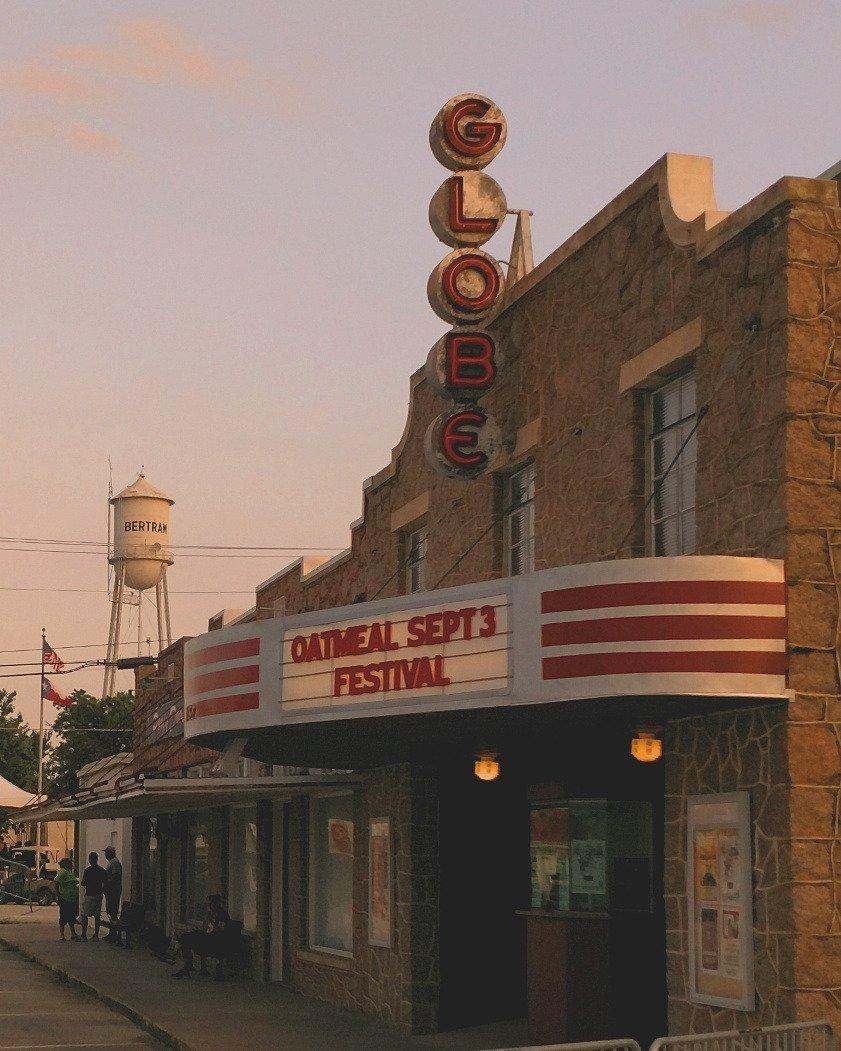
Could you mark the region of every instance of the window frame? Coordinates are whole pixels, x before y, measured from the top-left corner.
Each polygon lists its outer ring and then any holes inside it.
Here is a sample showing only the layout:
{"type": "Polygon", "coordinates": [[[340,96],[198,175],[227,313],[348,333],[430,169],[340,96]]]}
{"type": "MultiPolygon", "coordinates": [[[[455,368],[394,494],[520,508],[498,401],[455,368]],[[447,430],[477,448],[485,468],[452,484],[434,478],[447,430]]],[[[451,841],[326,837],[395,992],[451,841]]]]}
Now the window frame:
{"type": "Polygon", "coordinates": [[[258,803],[232,805],[229,812],[228,831],[228,896],[230,910],[233,918],[243,922],[243,930],[248,933],[255,933],[259,927],[260,919],[259,891],[260,853],[260,833],[261,829],[258,803]],[[243,913],[242,881],[244,877],[244,857],[243,844],[238,841],[237,833],[246,826],[241,817],[246,812],[253,814],[256,831],[257,852],[256,859],[258,879],[258,886],[255,890],[254,907],[254,927],[246,925],[243,913]]]}
{"type": "Polygon", "coordinates": [[[427,590],[426,575],[429,537],[427,523],[418,523],[403,533],[403,581],[406,594],[417,594],[427,590]],[[417,587],[413,587],[412,576],[417,569],[420,582],[417,587]],[[413,538],[421,536],[416,548],[413,544],[413,538]],[[414,549],[421,552],[418,557],[412,558],[414,549]]]}
{"type": "Polygon", "coordinates": [[[206,909],[206,900],[210,885],[211,820],[207,811],[189,811],[185,816],[182,835],[182,863],[181,870],[183,874],[182,888],[181,917],[183,922],[204,922],[206,909]],[[207,857],[205,863],[207,867],[205,892],[201,901],[193,900],[195,896],[193,887],[195,870],[194,830],[202,829],[206,842],[207,857]],[[194,907],[199,910],[195,913],[191,911],[194,907]]]}
{"type": "Polygon", "coordinates": [[[354,814],[355,795],[352,790],[337,790],[311,794],[308,801],[307,815],[306,874],[307,904],[306,914],[307,918],[306,945],[310,951],[347,959],[354,959],[354,938],[353,923],[354,901],[354,870],[356,859],[356,821],[352,819],[354,827],[354,845],[351,860],[350,890],[351,894],[351,949],[347,950],[319,944],[314,938],[315,924],[315,898],[314,887],[317,867],[314,863],[314,812],[318,801],[330,798],[347,798],[350,802],[351,815],[354,814]]]}
{"type": "Polygon", "coordinates": [[[677,431],[679,435],[678,448],[686,439],[686,435],[698,424],[697,373],[694,364],[670,375],[646,392],[645,438],[646,498],[648,505],[645,521],[646,554],[651,557],[677,557],[697,553],[697,532],[690,550],[684,550],[683,516],[691,511],[693,516],[693,527],[697,529],[696,509],[697,505],[697,430],[694,435],[696,446],[695,477],[691,506],[683,507],[683,453],[672,470],[677,473],[676,487],[678,503],[676,513],[656,518],[655,470],[654,463],[656,439],[672,431],[677,431]],[[683,383],[690,377],[694,383],[694,410],[688,415],[681,414],[679,418],[666,427],[655,430],[655,399],[670,387],[683,383]],[[657,552],[657,526],[671,518],[676,519],[678,531],[677,550],[657,552]]]}
{"type": "Polygon", "coordinates": [[[506,576],[522,576],[535,570],[535,494],[536,470],[534,460],[528,460],[507,473],[503,480],[503,506],[505,513],[503,527],[504,571],[506,576]],[[518,542],[516,549],[521,550],[526,546],[528,550],[528,566],[515,572],[513,554],[516,546],[512,543],[512,521],[515,515],[521,513],[524,509],[527,513],[528,540],[518,542]],[[512,493],[514,479],[529,471],[529,480],[525,490],[531,494],[515,508],[512,507],[513,499],[512,493]]]}

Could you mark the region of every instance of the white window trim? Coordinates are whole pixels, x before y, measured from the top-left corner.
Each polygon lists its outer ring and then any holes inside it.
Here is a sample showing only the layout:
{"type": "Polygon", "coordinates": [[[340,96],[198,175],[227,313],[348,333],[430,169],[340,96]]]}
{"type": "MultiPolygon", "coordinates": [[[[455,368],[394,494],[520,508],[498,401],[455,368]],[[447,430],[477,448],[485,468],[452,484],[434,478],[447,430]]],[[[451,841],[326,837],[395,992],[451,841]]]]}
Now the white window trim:
{"type": "MultiPolygon", "coordinates": [[[[513,576],[511,530],[511,520],[513,512],[510,507],[511,503],[511,487],[514,477],[526,471],[532,471],[532,487],[535,482],[535,466],[534,461],[527,461],[518,465],[506,474],[504,480],[504,499],[506,512],[504,522],[503,535],[505,566],[505,576],[513,576]]],[[[528,569],[517,574],[517,576],[523,576],[535,571],[535,547],[536,539],[535,500],[534,493],[529,501],[519,506],[517,510],[528,507],[530,522],[530,539],[529,543],[530,559],[530,564],[528,569]]]]}
{"type": "MultiPolygon", "coordinates": [[[[683,418],[680,422],[691,419],[696,427],[698,417],[697,388],[697,375],[694,363],[666,377],[662,377],[656,385],[646,392],[645,439],[646,452],[645,461],[646,500],[650,501],[645,518],[645,552],[650,557],[671,557],[667,555],[658,555],[655,550],[656,544],[654,525],[654,508],[655,504],[654,489],[654,400],[657,394],[669,385],[679,382],[689,375],[695,379],[695,393],[696,407],[692,416],[683,418]]],[[[697,510],[697,488],[692,508],[694,514],[697,510]]],[[[690,554],[697,552],[697,535],[693,552],[685,553],[690,554]]],[[[681,509],[676,516],[680,519],[685,510],[681,509]]],[[[679,461],[672,470],[681,466],[679,461]]],[[[697,462],[696,464],[696,487],[697,485],[697,462]]],[[[676,557],[684,553],[677,552],[676,557]]]]}
{"type": "MultiPolygon", "coordinates": [[[[308,816],[307,846],[307,945],[310,951],[350,959],[354,959],[354,952],[317,944],[313,939],[315,909],[314,904],[314,893],[315,871],[313,864],[313,839],[312,832],[314,824],[313,817],[316,802],[321,799],[335,797],[349,797],[353,803],[354,795],[353,791],[333,791],[313,794],[309,797],[308,816]]],[[[356,840],[356,829],[354,821],[354,850],[353,861],[355,864],[356,840]]],[[[351,879],[351,906],[353,912],[353,873],[351,879]]],[[[353,943],[353,928],[351,928],[351,939],[353,943]]]]}
{"type": "Polygon", "coordinates": [[[404,562],[403,569],[405,594],[420,594],[428,590],[426,578],[427,572],[427,562],[429,538],[428,528],[425,523],[416,524],[403,534],[404,554],[404,562]],[[424,546],[422,558],[411,562],[409,560],[409,554],[411,550],[411,537],[418,533],[423,533],[423,540],[424,546]],[[422,578],[421,587],[416,590],[411,590],[411,572],[413,567],[420,564],[422,578]]]}

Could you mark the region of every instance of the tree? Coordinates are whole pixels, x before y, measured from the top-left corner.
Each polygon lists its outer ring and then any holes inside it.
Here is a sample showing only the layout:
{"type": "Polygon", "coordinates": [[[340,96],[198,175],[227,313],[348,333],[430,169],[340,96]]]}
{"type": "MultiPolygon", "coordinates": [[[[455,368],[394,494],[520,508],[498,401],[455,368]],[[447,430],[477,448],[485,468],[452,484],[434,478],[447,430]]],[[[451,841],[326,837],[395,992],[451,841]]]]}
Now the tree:
{"type": "Polygon", "coordinates": [[[79,787],[78,770],[87,764],[119,752],[131,750],[133,738],[133,693],[124,692],[99,700],[80,689],[72,693],[72,703],[60,711],[53,724],[53,733],[57,742],[51,751],[45,766],[45,774],[49,795],[59,795],[74,791],[79,787]],[[110,732],[84,732],[105,730],[110,732]]]}
{"type": "Polygon", "coordinates": [[[16,693],[0,689],[0,774],[18,787],[34,793],[37,789],[38,739],[37,732],[31,730],[19,713],[15,711],[16,693]]]}

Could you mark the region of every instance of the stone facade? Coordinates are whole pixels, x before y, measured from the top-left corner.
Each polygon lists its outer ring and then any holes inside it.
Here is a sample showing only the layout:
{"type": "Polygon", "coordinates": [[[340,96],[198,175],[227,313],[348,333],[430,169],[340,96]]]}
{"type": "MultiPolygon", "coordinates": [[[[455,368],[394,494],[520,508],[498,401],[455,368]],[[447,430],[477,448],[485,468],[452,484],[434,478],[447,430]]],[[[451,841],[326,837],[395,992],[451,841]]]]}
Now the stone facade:
{"type": "MultiPolygon", "coordinates": [[[[838,873],[841,691],[837,651],[841,509],[837,443],[841,430],[841,355],[834,340],[841,317],[841,214],[835,182],[786,178],[730,217],[698,203],[686,219],[670,195],[670,158],[663,159],[515,288],[493,329],[509,364],[485,402],[506,435],[507,451],[485,478],[465,484],[432,473],[422,446],[427,424],[442,408],[420,373],[412,378],[409,420],[390,464],[364,485],[362,518],[352,527],[350,551],[313,572],[298,563],[257,588],[253,618],[310,611],[403,592],[400,531],[422,521],[428,529],[427,586],[431,588],[505,576],[500,517],[504,481],[512,466],[531,460],[535,466],[536,568],[646,554],[646,388],[691,364],[704,414],[698,430],[696,509],[699,553],[786,558],[789,593],[789,704],[674,721],[666,730],[666,912],[670,1028],[676,1032],[829,1016],[841,1023],[841,877],[838,873]],[[749,790],[753,814],[757,1011],[749,1015],[693,1006],[687,998],[686,797],[692,793],[749,790]],[[690,326],[701,338],[645,381],[623,390],[620,372],[659,342],[690,326]],[[406,519],[406,508],[423,506],[422,517],[406,519]]],[[[368,771],[358,798],[353,962],[328,964],[306,951],[303,899],[293,901],[293,979],[296,987],[415,1029],[435,1028],[438,975],[435,780],[408,766],[368,771]],[[395,820],[397,925],[393,950],[367,948],[367,821],[377,807],[395,820]]],[[[303,895],[305,810],[301,803],[291,841],[291,894],[303,895]]]]}

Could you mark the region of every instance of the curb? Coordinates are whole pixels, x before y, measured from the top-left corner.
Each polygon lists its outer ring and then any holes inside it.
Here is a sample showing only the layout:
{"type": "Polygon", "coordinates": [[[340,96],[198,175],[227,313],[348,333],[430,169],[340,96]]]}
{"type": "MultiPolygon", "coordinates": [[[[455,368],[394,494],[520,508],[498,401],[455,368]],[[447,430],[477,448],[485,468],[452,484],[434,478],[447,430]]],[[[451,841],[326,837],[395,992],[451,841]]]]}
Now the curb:
{"type": "Polygon", "coordinates": [[[185,1042],[136,1010],[124,1001],[103,993],[94,986],[57,966],[44,960],[18,944],[0,936],[0,945],[24,958],[64,982],[94,997],[102,1003],[128,1018],[166,1046],[179,1051],[199,1051],[199,1049],[185,1042]]]}

